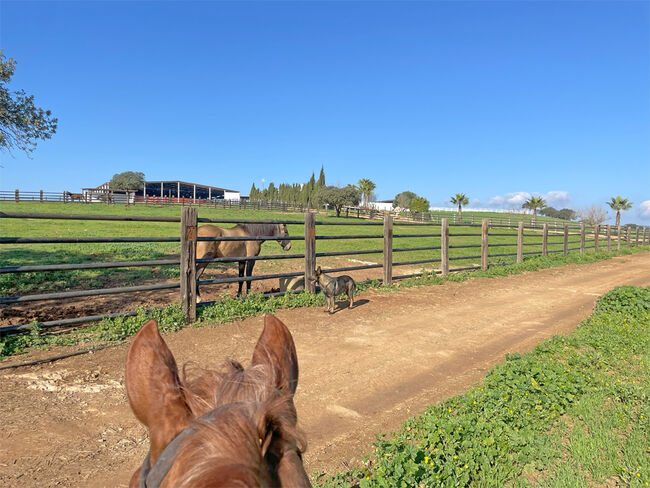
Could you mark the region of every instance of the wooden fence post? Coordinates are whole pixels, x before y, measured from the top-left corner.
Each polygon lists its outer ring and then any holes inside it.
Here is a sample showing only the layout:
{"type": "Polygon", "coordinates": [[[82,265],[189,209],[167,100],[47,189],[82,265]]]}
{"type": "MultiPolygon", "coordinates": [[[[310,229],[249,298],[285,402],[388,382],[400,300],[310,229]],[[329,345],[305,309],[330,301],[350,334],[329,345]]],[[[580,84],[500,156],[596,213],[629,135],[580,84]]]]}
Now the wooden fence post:
{"type": "Polygon", "coordinates": [[[581,222],[580,227],[580,254],[583,255],[585,250],[585,224],[581,222]]]}
{"type": "Polygon", "coordinates": [[[636,232],[635,243],[635,247],[638,247],[639,245],[639,230],[640,230],[639,226],[636,226],[636,232]]]}
{"type": "Polygon", "coordinates": [[[563,253],[565,256],[568,255],[568,245],[569,229],[568,224],[564,224],[564,230],[563,249],[563,253]]]}
{"type": "Polygon", "coordinates": [[[19,190],[17,189],[15,189],[15,202],[19,202],[20,201],[19,194],[19,190]]]}
{"type": "Polygon", "coordinates": [[[488,269],[488,231],[489,227],[487,219],[482,219],[481,240],[481,269],[484,271],[488,269]]]}
{"type": "Polygon", "coordinates": [[[617,250],[619,250],[620,252],[621,246],[621,228],[619,224],[617,227],[617,250]]]}
{"type": "Polygon", "coordinates": [[[384,217],[383,240],[383,284],[388,285],[392,284],[392,259],[393,237],[393,223],[392,216],[386,213],[384,217]]]}
{"type": "Polygon", "coordinates": [[[441,221],[441,269],[443,278],[448,275],[449,269],[449,227],[447,218],[442,218],[441,221]]]}
{"type": "Polygon", "coordinates": [[[599,232],[600,228],[598,224],[597,223],[594,227],[594,251],[597,252],[599,251],[599,232]]]}
{"type": "Polygon", "coordinates": [[[627,247],[630,248],[631,244],[631,227],[632,226],[628,225],[626,235],[627,247]]]}
{"type": "Polygon", "coordinates": [[[611,252],[611,225],[607,225],[607,252],[611,252]]]}
{"type": "Polygon", "coordinates": [[[547,256],[548,254],[548,223],[544,223],[543,226],[543,230],[542,251],[542,256],[547,256]]]}
{"type": "Polygon", "coordinates": [[[304,271],[305,289],[312,294],[315,293],[315,284],[313,283],[316,263],[315,250],[315,215],[308,211],[305,215],[305,222],[304,226],[305,236],[305,267],[304,271]]]}
{"type": "Polygon", "coordinates": [[[197,228],[197,212],[196,208],[190,207],[183,207],[181,214],[181,258],[180,281],[181,306],[186,318],[188,324],[196,321],[196,260],[197,228]]]}
{"type": "Polygon", "coordinates": [[[524,222],[520,221],[518,224],[517,241],[517,250],[516,263],[521,263],[523,260],[523,240],[524,222]]]}
{"type": "Polygon", "coordinates": [[[40,190],[40,194],[39,196],[40,202],[43,202],[43,192],[44,194],[43,190],[40,190]]]}

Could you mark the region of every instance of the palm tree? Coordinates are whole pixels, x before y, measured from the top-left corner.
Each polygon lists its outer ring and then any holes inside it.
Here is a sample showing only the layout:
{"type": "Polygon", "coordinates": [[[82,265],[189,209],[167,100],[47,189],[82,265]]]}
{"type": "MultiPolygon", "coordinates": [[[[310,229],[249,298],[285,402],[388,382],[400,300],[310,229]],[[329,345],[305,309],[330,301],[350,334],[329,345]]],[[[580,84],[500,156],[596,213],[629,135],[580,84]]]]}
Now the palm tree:
{"type": "Polygon", "coordinates": [[[607,205],[614,210],[616,210],[616,226],[618,227],[620,224],[621,211],[624,211],[630,209],[633,203],[626,198],[622,198],[621,196],[611,197],[610,202],[606,202],[607,205]]]}
{"type": "Polygon", "coordinates": [[[454,204],[458,205],[458,210],[459,222],[462,222],[462,206],[464,206],[468,205],[469,201],[468,197],[463,193],[457,193],[455,196],[451,197],[450,201],[453,205],[454,204]]]}
{"type": "Polygon", "coordinates": [[[375,183],[368,179],[364,178],[358,181],[358,186],[362,193],[365,206],[367,207],[370,195],[376,187],[375,183]]]}
{"type": "Polygon", "coordinates": [[[535,222],[537,214],[537,209],[542,208],[546,206],[546,201],[541,197],[532,197],[522,204],[522,208],[531,209],[533,210],[533,226],[535,222]]]}

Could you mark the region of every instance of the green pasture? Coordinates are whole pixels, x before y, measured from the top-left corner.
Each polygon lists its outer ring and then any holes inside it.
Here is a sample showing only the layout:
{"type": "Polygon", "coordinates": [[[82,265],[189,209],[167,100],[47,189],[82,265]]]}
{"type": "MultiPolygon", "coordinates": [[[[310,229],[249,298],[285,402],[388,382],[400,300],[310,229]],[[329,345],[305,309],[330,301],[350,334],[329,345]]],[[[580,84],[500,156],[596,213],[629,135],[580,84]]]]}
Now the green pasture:
{"type": "Polygon", "coordinates": [[[461,487],[606,487],[615,486],[648,487],[650,479],[650,288],[620,287],[601,297],[593,314],[571,336],[556,336],[540,344],[531,353],[510,355],[488,373],[484,381],[467,392],[430,407],[422,414],[405,422],[399,431],[389,436],[381,434],[361,467],[333,476],[316,475],[315,484],[326,488],[461,487]]]}
{"type": "MultiPolygon", "coordinates": [[[[43,244],[3,245],[0,249],[0,266],[6,266],[160,259],[178,256],[180,246],[176,243],[101,243],[97,244],[43,244]]],[[[8,296],[26,293],[82,288],[99,288],[117,283],[131,285],[154,279],[178,278],[179,270],[174,266],[151,267],[10,274],[0,275],[0,294],[8,296]]],[[[80,236],[149,237],[178,236],[180,223],[21,219],[1,219],[0,235],[8,237],[76,237],[80,236]]],[[[0,211],[15,212],[98,214],[144,216],[180,216],[180,207],[140,205],[127,207],[119,205],[43,202],[0,202],[0,211]]],[[[454,247],[480,244],[480,226],[452,225],[450,229],[450,268],[480,265],[480,248],[454,247]],[[472,236],[458,236],[454,234],[477,234],[472,236]]],[[[199,207],[198,217],[248,220],[263,219],[292,220],[303,221],[303,215],[299,213],[286,213],[259,210],[219,209],[199,207]]],[[[316,252],[380,250],[383,246],[381,237],[339,240],[317,240],[316,252]]],[[[382,226],[334,226],[318,225],[316,235],[383,235],[382,226]]],[[[490,248],[490,254],[514,253],[516,249],[516,228],[493,228],[490,233],[507,234],[506,236],[490,236],[489,244],[509,244],[490,248]]],[[[440,246],[440,237],[395,237],[393,248],[440,246]]],[[[440,250],[393,252],[393,262],[399,262],[440,258],[440,250]]],[[[401,226],[396,221],[394,231],[395,235],[440,234],[440,226],[401,226]]],[[[303,262],[299,259],[290,263],[286,261],[258,262],[256,273],[277,272],[289,266],[299,269],[303,262]]],[[[541,252],[541,231],[526,230],[524,252],[541,252]]],[[[284,253],[275,241],[269,241],[263,244],[262,255],[284,253]]],[[[365,262],[380,263],[383,256],[379,253],[348,257],[365,262]]],[[[550,233],[549,250],[561,250],[563,236],[550,233]]],[[[315,220],[322,222],[356,221],[356,218],[339,218],[319,214],[315,220]]],[[[304,236],[304,227],[299,224],[290,224],[288,228],[290,235],[304,236]]],[[[514,261],[514,256],[494,256],[489,263],[509,263],[514,261]]],[[[291,253],[304,253],[304,241],[292,241],[291,253]]],[[[438,263],[414,265],[419,269],[438,268],[438,263]]],[[[328,258],[318,258],[318,263],[327,266],[333,262],[328,258]]],[[[394,275],[402,274],[401,268],[396,265],[394,275]]],[[[463,214],[465,222],[472,215],[467,212],[463,214]]],[[[570,240],[577,241],[580,236],[571,236],[570,240]]],[[[578,247],[578,243],[572,243],[569,247],[578,247]]],[[[227,228],[235,224],[222,224],[227,228]]],[[[500,218],[504,214],[492,214],[500,218]]]]}

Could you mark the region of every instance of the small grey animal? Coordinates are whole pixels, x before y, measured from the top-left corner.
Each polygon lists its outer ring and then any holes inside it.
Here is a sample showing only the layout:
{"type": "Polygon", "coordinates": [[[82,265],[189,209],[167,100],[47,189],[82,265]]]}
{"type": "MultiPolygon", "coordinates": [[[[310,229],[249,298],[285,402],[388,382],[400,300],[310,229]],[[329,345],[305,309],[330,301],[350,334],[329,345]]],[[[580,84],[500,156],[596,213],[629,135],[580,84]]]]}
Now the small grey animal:
{"type": "Polygon", "coordinates": [[[355,282],[350,276],[344,275],[337,277],[331,277],[322,272],[320,265],[315,271],[315,278],[313,282],[321,287],[321,290],[327,298],[328,302],[326,311],[331,314],[334,313],[335,303],[335,297],[340,294],[345,293],[347,294],[350,303],[349,308],[354,307],[354,294],[356,286],[355,282]]]}

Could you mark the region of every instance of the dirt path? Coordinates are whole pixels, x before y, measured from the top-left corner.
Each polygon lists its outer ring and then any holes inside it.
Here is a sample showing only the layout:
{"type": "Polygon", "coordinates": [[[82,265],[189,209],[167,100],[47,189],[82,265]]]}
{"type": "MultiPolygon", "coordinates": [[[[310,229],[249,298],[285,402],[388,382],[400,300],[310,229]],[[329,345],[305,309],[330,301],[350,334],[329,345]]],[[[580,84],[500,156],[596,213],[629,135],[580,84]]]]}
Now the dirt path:
{"type": "MultiPolygon", "coordinates": [[[[564,267],[493,280],[481,279],[389,293],[374,291],[363,294],[360,307],[328,316],[320,309],[283,310],[278,315],[294,333],[300,362],[300,384],[296,397],[300,423],[308,436],[307,471],[335,472],[362,458],[369,451],[375,432],[394,430],[402,421],[422,410],[425,406],[462,391],[482,378],[486,370],[503,359],[506,352],[524,352],[552,334],[572,331],[579,322],[591,312],[596,297],[618,285],[650,285],[650,253],[643,253],[588,265],[564,267]]],[[[126,486],[133,470],[140,464],[148,448],[145,430],[134,420],[127,403],[122,383],[126,346],[122,346],[45,365],[0,373],[0,486],[46,487],[51,486],[126,486]]],[[[247,361],[261,328],[262,318],[255,318],[214,328],[186,329],[165,337],[180,364],[191,359],[200,364],[217,366],[225,356],[247,361]]],[[[31,353],[32,358],[59,351],[31,353]]]]}

